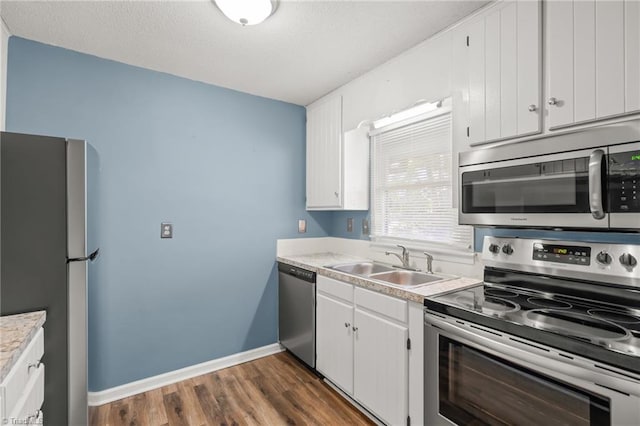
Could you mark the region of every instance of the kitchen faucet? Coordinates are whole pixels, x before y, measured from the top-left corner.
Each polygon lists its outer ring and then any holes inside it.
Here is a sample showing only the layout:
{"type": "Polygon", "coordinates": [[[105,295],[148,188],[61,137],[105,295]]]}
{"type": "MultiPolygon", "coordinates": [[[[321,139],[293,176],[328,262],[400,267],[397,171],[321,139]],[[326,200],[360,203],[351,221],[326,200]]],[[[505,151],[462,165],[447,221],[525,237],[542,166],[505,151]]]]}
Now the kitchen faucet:
{"type": "Polygon", "coordinates": [[[427,273],[433,274],[432,265],[433,260],[433,256],[426,252],[424,252],[424,253],[426,257],[426,261],[427,273]]]}
{"type": "Polygon", "coordinates": [[[402,253],[401,255],[397,253],[387,251],[386,250],[385,255],[393,255],[397,257],[401,260],[402,264],[402,268],[407,269],[412,269],[409,264],[409,251],[406,247],[401,245],[396,246],[402,249],[402,253]]]}

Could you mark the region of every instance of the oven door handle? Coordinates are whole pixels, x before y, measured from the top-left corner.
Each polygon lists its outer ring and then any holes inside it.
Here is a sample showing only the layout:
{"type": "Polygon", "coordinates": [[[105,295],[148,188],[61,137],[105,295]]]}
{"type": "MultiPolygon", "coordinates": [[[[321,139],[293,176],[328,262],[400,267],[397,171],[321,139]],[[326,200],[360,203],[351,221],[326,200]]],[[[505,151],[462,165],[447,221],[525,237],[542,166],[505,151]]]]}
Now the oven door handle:
{"type": "Polygon", "coordinates": [[[589,160],[589,204],[591,213],[594,218],[599,220],[604,218],[605,216],[603,205],[602,176],[602,167],[604,156],[604,151],[601,149],[596,149],[591,154],[589,160]]]}
{"type": "Polygon", "coordinates": [[[640,380],[634,381],[631,376],[614,376],[615,372],[611,370],[603,370],[606,374],[593,370],[587,369],[587,366],[567,362],[549,357],[549,354],[535,354],[531,345],[527,345],[526,349],[517,347],[510,343],[507,336],[494,337],[495,332],[488,333],[485,337],[481,328],[475,326],[474,331],[470,331],[430,315],[427,321],[455,338],[457,337],[480,346],[480,349],[491,354],[527,367],[535,366],[536,368],[549,371],[599,385],[631,395],[640,396],[640,380]]]}

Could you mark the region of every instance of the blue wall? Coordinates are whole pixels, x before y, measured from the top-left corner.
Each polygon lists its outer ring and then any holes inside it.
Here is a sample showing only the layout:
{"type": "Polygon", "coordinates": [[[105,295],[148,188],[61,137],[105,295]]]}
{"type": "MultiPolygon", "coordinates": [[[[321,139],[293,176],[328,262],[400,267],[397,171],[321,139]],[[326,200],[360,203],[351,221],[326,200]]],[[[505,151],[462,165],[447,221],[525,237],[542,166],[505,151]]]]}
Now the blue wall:
{"type": "Polygon", "coordinates": [[[365,219],[369,220],[369,225],[371,226],[370,216],[369,211],[338,211],[333,212],[331,228],[330,229],[330,235],[334,237],[357,239],[369,239],[369,235],[362,234],[362,220],[365,219]],[[347,222],[348,218],[353,218],[353,232],[347,232],[347,222]]]}
{"type": "Polygon", "coordinates": [[[12,36],[9,45],[6,130],[10,131],[81,138],[91,143],[90,158],[100,163],[97,183],[90,190],[95,197],[91,238],[100,244],[101,256],[90,272],[89,309],[89,389],[97,391],[190,365],[277,342],[277,284],[275,264],[276,239],[297,237],[297,219],[308,219],[308,236],[327,236],[333,226],[330,212],[309,214],[304,209],[305,108],[245,94],[22,39],[12,36]],[[161,221],[174,223],[174,238],[166,241],[159,238],[161,221]]]}

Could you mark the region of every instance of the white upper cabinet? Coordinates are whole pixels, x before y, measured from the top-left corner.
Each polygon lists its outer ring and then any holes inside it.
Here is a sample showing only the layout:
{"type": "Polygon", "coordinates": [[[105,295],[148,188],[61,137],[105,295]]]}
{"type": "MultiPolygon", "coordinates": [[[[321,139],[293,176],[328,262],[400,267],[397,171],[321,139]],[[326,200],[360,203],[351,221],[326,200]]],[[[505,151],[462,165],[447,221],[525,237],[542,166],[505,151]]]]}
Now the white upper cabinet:
{"type": "Polygon", "coordinates": [[[369,191],[368,187],[369,169],[369,139],[366,129],[356,129],[342,134],[342,96],[333,96],[319,101],[307,107],[306,196],[306,210],[367,210],[369,206],[369,191]]]}
{"type": "Polygon", "coordinates": [[[626,59],[625,78],[626,93],[625,104],[625,111],[629,113],[637,111],[640,111],[640,1],[626,1],[624,13],[625,19],[625,55],[626,59]]]}
{"type": "Polygon", "coordinates": [[[341,162],[342,140],[342,97],[338,96],[318,102],[307,107],[306,194],[307,209],[320,209],[341,208],[341,191],[342,177],[341,162]]]}
{"type": "Polygon", "coordinates": [[[638,29],[640,22],[640,6],[636,0],[578,0],[574,1],[550,1],[546,3],[547,59],[547,92],[548,126],[551,130],[576,124],[608,118],[640,110],[640,33],[638,29]]]}
{"type": "Polygon", "coordinates": [[[466,67],[466,73],[454,73],[454,92],[467,92],[468,96],[454,97],[454,113],[468,118],[467,138],[470,145],[491,141],[538,133],[541,131],[540,101],[541,97],[541,9],[539,1],[510,1],[501,3],[455,32],[453,52],[455,65],[466,67]],[[459,43],[465,43],[466,49],[459,49],[459,43]]]}

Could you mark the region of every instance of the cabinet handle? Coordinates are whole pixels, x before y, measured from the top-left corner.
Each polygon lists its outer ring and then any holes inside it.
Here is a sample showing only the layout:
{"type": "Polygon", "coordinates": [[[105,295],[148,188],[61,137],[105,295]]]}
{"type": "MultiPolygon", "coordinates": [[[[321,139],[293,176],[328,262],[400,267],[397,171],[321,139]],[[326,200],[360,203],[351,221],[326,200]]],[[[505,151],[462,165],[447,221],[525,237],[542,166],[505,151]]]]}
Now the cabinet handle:
{"type": "Polygon", "coordinates": [[[537,106],[534,104],[532,104],[528,106],[528,111],[533,112],[535,112],[537,110],[537,106]]]}
{"type": "Polygon", "coordinates": [[[41,411],[42,410],[37,409],[34,414],[30,415],[26,418],[26,423],[29,424],[32,422],[36,421],[40,415],[41,411]]]}
{"type": "Polygon", "coordinates": [[[548,103],[550,106],[554,106],[558,104],[558,102],[557,98],[553,97],[551,97],[550,99],[549,97],[548,103]]]}
{"type": "Polygon", "coordinates": [[[358,331],[358,327],[354,327],[356,326],[352,327],[353,332],[357,332],[358,331]]]}
{"type": "Polygon", "coordinates": [[[339,195],[339,193],[338,192],[334,192],[335,197],[338,197],[339,195]]]}
{"type": "Polygon", "coordinates": [[[30,369],[33,368],[38,369],[40,367],[41,363],[41,361],[39,360],[33,363],[28,364],[28,371],[32,370],[30,369]]]}
{"type": "Polygon", "coordinates": [[[344,324],[347,329],[350,325],[350,323],[345,322],[345,324],[344,324]]]}

